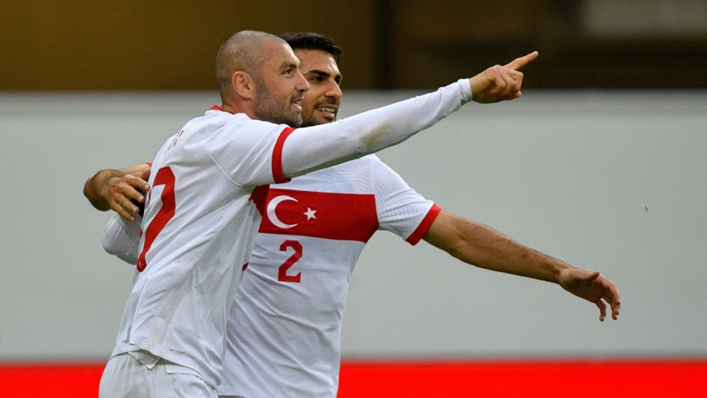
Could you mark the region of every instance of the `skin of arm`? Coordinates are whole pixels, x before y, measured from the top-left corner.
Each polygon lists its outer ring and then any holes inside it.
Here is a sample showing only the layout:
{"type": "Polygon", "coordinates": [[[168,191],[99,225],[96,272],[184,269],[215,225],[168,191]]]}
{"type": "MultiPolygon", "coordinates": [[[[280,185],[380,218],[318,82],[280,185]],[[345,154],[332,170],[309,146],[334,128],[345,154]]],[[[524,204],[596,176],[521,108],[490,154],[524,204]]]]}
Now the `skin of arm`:
{"type": "Polygon", "coordinates": [[[433,223],[423,239],[434,246],[447,252],[454,257],[466,263],[490,270],[556,283],[568,292],[596,304],[600,311],[600,322],[606,317],[606,303],[610,304],[613,320],[618,318],[620,307],[620,296],[617,287],[597,271],[589,271],[573,267],[561,261],[524,246],[488,227],[453,215],[447,212],[442,211],[433,223]]]}
{"type": "Polygon", "coordinates": [[[135,221],[134,214],[138,212],[137,206],[131,202],[131,199],[141,203],[144,202],[144,197],[138,190],[146,191],[150,188],[147,182],[150,172],[150,165],[144,163],[117,170],[108,169],[100,171],[86,181],[83,192],[86,197],[95,209],[103,211],[113,210],[129,221],[135,221]]]}

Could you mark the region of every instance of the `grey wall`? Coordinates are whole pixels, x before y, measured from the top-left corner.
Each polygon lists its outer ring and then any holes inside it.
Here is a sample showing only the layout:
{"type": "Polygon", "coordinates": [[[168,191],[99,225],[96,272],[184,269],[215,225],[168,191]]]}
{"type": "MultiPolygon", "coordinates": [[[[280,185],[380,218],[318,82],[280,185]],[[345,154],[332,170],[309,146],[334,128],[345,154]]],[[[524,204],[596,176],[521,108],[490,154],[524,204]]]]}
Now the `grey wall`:
{"type": "MultiPolygon", "coordinates": [[[[378,155],[401,174],[410,185],[448,211],[491,226],[522,243],[583,268],[598,269],[620,286],[624,304],[619,322],[598,322],[598,309],[550,284],[480,270],[456,261],[423,242],[413,248],[389,233],[378,233],[368,245],[354,275],[346,311],[342,347],[346,357],[475,356],[707,356],[705,294],[702,289],[707,281],[707,178],[707,92],[540,92],[527,90],[521,100],[501,105],[469,105],[436,127],[378,155]]],[[[125,166],[152,159],[162,142],[185,122],[219,101],[216,93],[50,94],[0,94],[0,360],[39,360],[106,359],[112,349],[134,269],[103,252],[99,242],[109,214],[94,211],[81,194],[84,180],[100,168],[125,166]]],[[[343,117],[413,94],[407,93],[346,92],[343,117]]]]}

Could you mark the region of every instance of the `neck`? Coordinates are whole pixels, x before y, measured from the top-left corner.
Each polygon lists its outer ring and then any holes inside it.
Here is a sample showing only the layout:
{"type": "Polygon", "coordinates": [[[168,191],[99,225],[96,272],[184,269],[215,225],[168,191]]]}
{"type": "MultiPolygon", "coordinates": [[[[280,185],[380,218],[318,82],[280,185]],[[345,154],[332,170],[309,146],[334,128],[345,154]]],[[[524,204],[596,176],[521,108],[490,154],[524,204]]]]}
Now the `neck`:
{"type": "Polygon", "coordinates": [[[257,119],[252,109],[248,104],[243,102],[223,100],[221,107],[223,110],[233,114],[242,113],[246,115],[251,119],[257,119]]]}

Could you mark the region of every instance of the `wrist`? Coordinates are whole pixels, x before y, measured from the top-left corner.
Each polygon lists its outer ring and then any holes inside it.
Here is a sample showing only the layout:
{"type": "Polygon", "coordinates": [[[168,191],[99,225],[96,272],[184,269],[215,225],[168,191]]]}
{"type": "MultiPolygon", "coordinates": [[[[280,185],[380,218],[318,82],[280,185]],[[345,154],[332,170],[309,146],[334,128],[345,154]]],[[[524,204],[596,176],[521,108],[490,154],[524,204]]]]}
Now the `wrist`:
{"type": "Polygon", "coordinates": [[[568,270],[572,268],[572,267],[565,263],[559,260],[553,259],[551,267],[553,268],[552,275],[552,282],[561,285],[562,278],[562,274],[568,270]]]}

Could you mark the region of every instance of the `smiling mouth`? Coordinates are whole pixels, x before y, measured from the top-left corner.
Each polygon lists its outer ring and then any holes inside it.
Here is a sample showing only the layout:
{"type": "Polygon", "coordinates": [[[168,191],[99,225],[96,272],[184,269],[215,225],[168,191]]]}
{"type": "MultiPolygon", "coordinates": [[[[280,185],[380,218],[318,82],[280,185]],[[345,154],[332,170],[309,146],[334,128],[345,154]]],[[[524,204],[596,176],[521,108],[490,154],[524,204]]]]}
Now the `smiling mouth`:
{"type": "Polygon", "coordinates": [[[319,107],[321,108],[317,108],[317,110],[324,113],[329,114],[332,116],[334,116],[336,112],[336,110],[335,108],[327,107],[319,107]]]}

